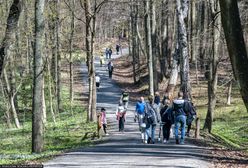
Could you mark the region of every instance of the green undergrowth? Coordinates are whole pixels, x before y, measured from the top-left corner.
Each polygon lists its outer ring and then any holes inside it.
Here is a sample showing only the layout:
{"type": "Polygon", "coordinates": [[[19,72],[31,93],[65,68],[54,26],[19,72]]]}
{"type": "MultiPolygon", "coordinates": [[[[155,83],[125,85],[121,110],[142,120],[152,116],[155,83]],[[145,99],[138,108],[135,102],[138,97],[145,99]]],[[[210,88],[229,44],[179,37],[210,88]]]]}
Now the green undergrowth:
{"type": "MultiPolygon", "coordinates": [[[[242,151],[248,152],[248,114],[244,105],[240,97],[238,90],[233,90],[233,95],[235,95],[232,99],[232,104],[230,105],[226,105],[225,100],[226,102],[226,97],[223,91],[219,88],[217,95],[217,102],[216,107],[214,113],[214,117],[212,129],[212,136],[213,136],[217,139],[220,144],[221,145],[231,149],[244,150],[242,151]]],[[[207,97],[203,96],[202,97],[198,97],[196,104],[199,105],[197,108],[199,119],[200,117],[201,123],[201,128],[203,128],[207,111],[207,103],[206,98],[207,97]]]]}
{"type": "Polygon", "coordinates": [[[248,114],[246,111],[245,106],[241,104],[241,101],[240,104],[233,105],[229,107],[225,107],[219,108],[216,109],[216,114],[217,112],[214,122],[214,124],[212,133],[219,138],[220,138],[231,148],[239,149],[243,150],[248,151],[248,124],[247,122],[248,118],[248,114]]]}
{"type": "MultiPolygon", "coordinates": [[[[92,144],[92,140],[86,135],[92,135],[96,128],[96,123],[86,123],[86,112],[80,103],[75,102],[71,107],[69,103],[63,103],[63,110],[60,114],[56,114],[56,123],[53,122],[51,117],[49,111],[47,111],[48,117],[46,125],[45,123],[44,144],[44,151],[40,154],[31,154],[32,141],[31,143],[32,131],[31,118],[31,114],[27,115],[28,119],[23,123],[21,129],[16,129],[14,128],[8,129],[2,124],[0,127],[0,164],[13,164],[18,163],[50,157],[60,153],[67,150],[79,147],[87,146],[92,144]]],[[[67,94],[62,95],[66,98],[67,94]]]]}

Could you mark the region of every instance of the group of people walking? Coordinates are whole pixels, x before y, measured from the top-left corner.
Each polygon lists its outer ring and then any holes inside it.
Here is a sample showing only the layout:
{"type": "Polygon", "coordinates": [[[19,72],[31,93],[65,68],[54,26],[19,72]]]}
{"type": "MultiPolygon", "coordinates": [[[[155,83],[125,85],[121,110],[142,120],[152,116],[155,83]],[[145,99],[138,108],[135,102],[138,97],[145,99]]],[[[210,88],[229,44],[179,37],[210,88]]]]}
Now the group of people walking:
{"type": "MultiPolygon", "coordinates": [[[[158,129],[163,132],[163,142],[166,143],[169,141],[171,130],[172,125],[174,124],[174,133],[176,141],[176,144],[184,144],[185,135],[190,136],[190,131],[192,122],[196,115],[196,111],[194,106],[192,102],[183,98],[183,93],[181,92],[178,93],[178,97],[171,102],[168,96],[168,93],[165,94],[161,103],[160,98],[158,91],[155,95],[155,97],[151,96],[148,97],[148,102],[145,102],[142,96],[136,105],[136,110],[138,118],[139,128],[140,128],[142,141],[145,143],[155,143],[155,138],[156,126],[159,125],[161,129],[158,129]],[[181,130],[181,134],[179,137],[179,130],[181,130]],[[187,133],[185,130],[187,124],[187,133]]],[[[158,141],[160,138],[161,132],[159,132],[158,141]]]]}
{"type": "MultiPolygon", "coordinates": [[[[144,97],[140,97],[139,101],[136,104],[135,109],[134,122],[138,121],[138,124],[141,135],[142,142],[148,144],[153,144],[157,141],[155,139],[157,125],[159,128],[159,135],[158,140],[159,142],[162,135],[163,143],[168,143],[170,137],[172,125],[174,125],[174,132],[176,144],[184,144],[185,136],[190,136],[191,125],[196,115],[196,111],[194,106],[192,102],[183,98],[183,93],[179,92],[177,98],[171,101],[169,98],[168,93],[165,93],[162,101],[160,101],[160,97],[158,92],[153,96],[149,96],[147,101],[145,101],[144,97]],[[179,130],[182,131],[179,136],[179,130]],[[187,131],[185,130],[187,125],[187,131]]],[[[128,106],[129,94],[125,89],[122,93],[116,112],[116,118],[118,122],[118,127],[120,132],[124,132],[124,128],[128,106]]],[[[106,130],[107,129],[103,127],[106,130]]]]}

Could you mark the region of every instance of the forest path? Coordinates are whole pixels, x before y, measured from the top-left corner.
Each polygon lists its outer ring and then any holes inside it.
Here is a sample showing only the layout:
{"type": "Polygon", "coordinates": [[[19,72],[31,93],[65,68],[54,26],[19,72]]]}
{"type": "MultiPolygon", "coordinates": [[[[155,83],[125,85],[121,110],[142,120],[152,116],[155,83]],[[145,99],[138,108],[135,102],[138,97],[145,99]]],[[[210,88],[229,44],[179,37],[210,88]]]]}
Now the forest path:
{"type": "MultiPolygon", "coordinates": [[[[199,167],[203,168],[208,167],[212,167],[205,147],[200,147],[190,144],[186,140],[186,145],[176,145],[174,139],[171,139],[170,143],[164,144],[158,142],[154,144],[141,144],[140,135],[138,129],[138,125],[133,120],[133,114],[135,106],[135,102],[130,102],[128,107],[127,118],[125,125],[125,133],[118,133],[118,126],[115,115],[117,106],[121,93],[121,89],[117,86],[113,80],[108,78],[108,73],[105,67],[100,67],[98,58],[96,60],[96,72],[101,76],[101,84],[100,89],[97,93],[97,108],[104,107],[106,108],[108,123],[108,133],[111,135],[103,137],[103,141],[101,143],[94,146],[76,149],[72,152],[66,153],[51,160],[45,163],[44,162],[44,167],[55,168],[59,168],[64,167],[69,168],[94,167],[107,167],[105,168],[114,167],[118,168],[137,167],[175,167],[179,168],[194,167],[199,167]]],[[[82,69],[84,74],[87,75],[85,64],[82,69]]],[[[123,54],[128,54],[128,49],[123,50],[123,54]]],[[[113,55],[112,58],[117,58],[119,55],[113,55]]],[[[84,76],[85,84],[88,77],[84,76]]]]}

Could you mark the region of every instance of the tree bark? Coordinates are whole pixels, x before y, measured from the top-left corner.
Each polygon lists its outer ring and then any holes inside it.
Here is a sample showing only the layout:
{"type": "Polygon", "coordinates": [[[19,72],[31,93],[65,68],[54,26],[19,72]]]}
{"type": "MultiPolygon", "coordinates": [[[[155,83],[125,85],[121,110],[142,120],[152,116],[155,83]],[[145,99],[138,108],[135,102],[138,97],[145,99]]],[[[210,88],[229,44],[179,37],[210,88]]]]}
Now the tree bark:
{"type": "Polygon", "coordinates": [[[163,0],[162,2],[162,6],[165,6],[162,8],[161,21],[161,51],[160,64],[162,77],[160,78],[163,79],[163,77],[167,77],[168,70],[168,66],[169,62],[168,63],[169,49],[168,43],[169,37],[169,25],[168,18],[169,20],[168,12],[169,14],[168,0],[163,0]]]}
{"type": "Polygon", "coordinates": [[[231,98],[232,84],[232,79],[229,83],[227,95],[227,105],[231,105],[231,98]]]}
{"type": "Polygon", "coordinates": [[[15,37],[15,33],[17,29],[19,17],[21,13],[22,9],[22,0],[14,0],[10,8],[9,13],[7,20],[7,25],[4,38],[3,39],[1,43],[0,50],[0,76],[1,76],[4,64],[5,56],[6,58],[6,52],[9,46],[10,46],[13,41],[15,37]]]}
{"type": "Polygon", "coordinates": [[[217,15],[219,11],[219,7],[218,3],[214,0],[210,0],[211,21],[212,21],[211,28],[211,41],[212,45],[211,48],[212,52],[210,52],[209,65],[209,74],[208,79],[209,77],[208,84],[208,109],[204,125],[204,129],[207,129],[210,134],[212,130],[213,117],[214,111],[216,104],[216,94],[218,78],[218,72],[217,74],[218,64],[218,56],[220,37],[220,19],[217,15]]]}
{"type": "Polygon", "coordinates": [[[156,5],[155,1],[151,0],[150,1],[150,15],[151,35],[151,41],[152,53],[152,57],[153,79],[153,83],[154,91],[157,91],[158,89],[159,82],[158,79],[157,67],[158,51],[158,45],[157,30],[156,13],[156,5]]]}
{"type": "Polygon", "coordinates": [[[248,76],[247,78],[248,70],[248,59],[245,42],[244,40],[243,33],[240,20],[239,11],[237,3],[237,0],[220,0],[221,15],[221,19],[223,27],[228,50],[230,59],[232,64],[232,68],[234,73],[235,78],[238,82],[240,88],[240,92],[242,96],[242,98],[248,113],[248,76]]]}
{"type": "MultiPolygon", "coordinates": [[[[69,62],[70,66],[69,64],[70,68],[70,102],[72,106],[73,102],[74,96],[73,87],[74,83],[73,76],[74,75],[73,70],[73,55],[72,57],[73,49],[73,43],[74,29],[75,25],[74,20],[74,13],[75,12],[71,11],[71,29],[69,42],[70,50],[70,64],[69,62]]],[[[75,8],[75,0],[72,0],[72,10],[76,9],[75,8]]]]}
{"type": "Polygon", "coordinates": [[[35,41],[34,62],[34,66],[33,91],[32,118],[32,152],[37,153],[38,153],[42,152],[44,143],[44,139],[43,138],[44,134],[43,121],[42,122],[43,114],[42,107],[43,103],[43,99],[42,99],[44,79],[43,76],[43,61],[42,57],[43,53],[42,52],[44,48],[43,46],[44,40],[44,12],[45,0],[36,0],[35,3],[35,41]]]}
{"type": "Polygon", "coordinates": [[[150,95],[154,95],[154,89],[153,72],[153,60],[152,49],[151,32],[151,25],[150,18],[151,20],[150,9],[150,1],[146,0],[148,1],[144,2],[145,6],[145,25],[146,41],[146,49],[147,47],[146,53],[148,60],[149,82],[149,93],[150,95]]]}
{"type": "Polygon", "coordinates": [[[190,78],[189,75],[189,56],[188,49],[187,32],[186,23],[185,23],[188,13],[188,0],[177,0],[177,8],[178,22],[178,26],[179,38],[178,36],[179,41],[180,59],[180,64],[181,82],[181,90],[182,90],[184,94],[184,98],[192,97],[191,96],[190,78]]]}

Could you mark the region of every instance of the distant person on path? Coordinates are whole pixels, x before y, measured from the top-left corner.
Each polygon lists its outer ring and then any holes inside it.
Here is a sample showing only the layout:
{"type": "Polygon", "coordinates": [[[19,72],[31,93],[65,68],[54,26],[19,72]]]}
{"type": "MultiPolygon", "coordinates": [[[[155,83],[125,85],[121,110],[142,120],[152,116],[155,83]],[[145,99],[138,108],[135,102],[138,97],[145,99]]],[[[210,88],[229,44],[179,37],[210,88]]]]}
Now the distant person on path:
{"type": "Polygon", "coordinates": [[[178,94],[178,98],[173,101],[173,110],[175,113],[175,132],[176,144],[184,144],[185,135],[186,119],[186,114],[184,106],[185,100],[183,98],[183,92],[179,92],[178,94]],[[178,133],[179,129],[179,125],[181,128],[181,137],[179,142],[179,137],[178,133]]]}
{"type": "Polygon", "coordinates": [[[120,45],[118,43],[116,46],[116,51],[117,55],[119,55],[120,45]]]}
{"type": "Polygon", "coordinates": [[[104,131],[105,135],[109,135],[106,130],[107,126],[106,112],[105,108],[101,108],[101,114],[100,112],[101,120],[101,124],[104,131]]]}
{"type": "Polygon", "coordinates": [[[112,53],[112,49],[110,48],[109,47],[108,52],[109,59],[111,59],[112,53]]]}
{"type": "Polygon", "coordinates": [[[123,132],[124,131],[124,127],[126,112],[126,110],[121,102],[120,102],[117,109],[116,113],[117,119],[119,123],[119,132],[123,132]]]}
{"type": "Polygon", "coordinates": [[[113,62],[110,61],[108,64],[109,78],[112,78],[112,75],[114,67],[113,62]]]}
{"type": "Polygon", "coordinates": [[[104,56],[102,54],[100,57],[100,66],[103,67],[101,66],[105,64],[104,56]]]}
{"type": "MultiPolygon", "coordinates": [[[[144,122],[145,113],[145,109],[146,103],[145,105],[144,97],[140,97],[140,99],[136,104],[136,110],[135,110],[137,114],[138,121],[139,127],[140,133],[141,131],[141,137],[143,143],[145,140],[145,132],[146,124],[144,122]]],[[[136,121],[136,116],[135,119],[136,121]]]]}
{"type": "Polygon", "coordinates": [[[127,110],[128,106],[129,96],[129,94],[125,89],[122,93],[120,100],[123,104],[125,109],[127,110]]]}
{"type": "Polygon", "coordinates": [[[153,100],[154,99],[152,95],[148,97],[148,102],[146,104],[145,113],[146,129],[146,138],[145,143],[150,143],[154,144],[155,142],[155,132],[157,123],[159,123],[159,118],[157,112],[154,107],[153,100]]]}
{"type": "Polygon", "coordinates": [[[170,101],[168,99],[164,102],[165,104],[163,108],[162,108],[160,112],[161,118],[161,120],[163,124],[162,131],[163,129],[163,143],[168,143],[170,135],[170,130],[173,123],[174,125],[174,113],[172,108],[170,107],[169,106],[170,101]]]}
{"type": "Polygon", "coordinates": [[[97,73],[95,77],[96,82],[96,86],[98,90],[100,86],[100,77],[97,73]]]}
{"type": "Polygon", "coordinates": [[[108,59],[109,55],[109,49],[107,48],[106,47],[105,52],[106,59],[108,59]]]}

